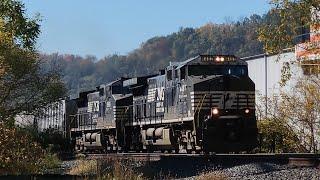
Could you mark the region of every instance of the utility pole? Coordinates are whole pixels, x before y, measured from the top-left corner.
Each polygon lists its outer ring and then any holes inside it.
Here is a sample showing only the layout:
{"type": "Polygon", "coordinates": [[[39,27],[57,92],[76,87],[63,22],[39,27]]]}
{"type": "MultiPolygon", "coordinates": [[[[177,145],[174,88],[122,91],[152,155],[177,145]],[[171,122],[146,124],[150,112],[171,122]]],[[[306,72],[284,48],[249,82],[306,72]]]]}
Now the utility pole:
{"type": "Polygon", "coordinates": [[[268,79],[268,69],[267,64],[268,66],[267,61],[267,55],[265,52],[264,56],[265,64],[265,115],[267,119],[268,111],[268,101],[267,103],[268,99],[268,81],[267,83],[268,79]]]}

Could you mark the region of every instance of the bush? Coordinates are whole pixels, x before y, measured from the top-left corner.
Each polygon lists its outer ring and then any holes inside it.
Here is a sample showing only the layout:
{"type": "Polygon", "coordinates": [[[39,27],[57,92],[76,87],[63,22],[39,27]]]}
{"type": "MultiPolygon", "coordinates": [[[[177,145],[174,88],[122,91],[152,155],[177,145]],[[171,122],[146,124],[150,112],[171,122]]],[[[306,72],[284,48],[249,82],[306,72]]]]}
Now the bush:
{"type": "Polygon", "coordinates": [[[47,152],[41,147],[39,143],[35,142],[31,134],[28,133],[15,127],[9,127],[4,125],[0,123],[0,175],[11,174],[35,174],[44,172],[44,170],[54,167],[58,166],[59,161],[56,157],[52,155],[47,152]]]}
{"type": "Polygon", "coordinates": [[[63,134],[59,131],[55,129],[47,129],[43,132],[39,132],[41,133],[37,134],[37,140],[41,145],[43,148],[48,149],[53,153],[57,153],[68,152],[74,149],[71,146],[70,142],[67,138],[63,137],[63,134]]]}
{"type": "Polygon", "coordinates": [[[304,152],[304,151],[303,147],[298,143],[300,142],[297,135],[296,134],[287,124],[284,120],[274,119],[266,119],[258,121],[258,127],[260,135],[260,140],[261,150],[262,152],[266,152],[283,153],[304,152]]]}

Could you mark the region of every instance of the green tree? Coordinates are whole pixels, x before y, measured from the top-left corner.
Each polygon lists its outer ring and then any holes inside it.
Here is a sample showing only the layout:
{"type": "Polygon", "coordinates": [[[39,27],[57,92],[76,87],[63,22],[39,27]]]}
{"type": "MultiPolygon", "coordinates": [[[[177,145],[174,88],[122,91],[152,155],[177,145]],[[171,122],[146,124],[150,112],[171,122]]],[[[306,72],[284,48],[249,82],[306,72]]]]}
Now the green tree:
{"type": "Polygon", "coordinates": [[[0,121],[8,122],[8,120],[13,119],[14,116],[22,112],[27,113],[31,113],[40,108],[62,96],[65,92],[64,85],[60,79],[60,75],[56,70],[52,69],[45,71],[41,69],[41,62],[38,57],[35,47],[36,40],[40,32],[39,18],[28,19],[25,14],[24,6],[21,2],[13,0],[1,0],[0,5],[0,96],[0,121]]]}

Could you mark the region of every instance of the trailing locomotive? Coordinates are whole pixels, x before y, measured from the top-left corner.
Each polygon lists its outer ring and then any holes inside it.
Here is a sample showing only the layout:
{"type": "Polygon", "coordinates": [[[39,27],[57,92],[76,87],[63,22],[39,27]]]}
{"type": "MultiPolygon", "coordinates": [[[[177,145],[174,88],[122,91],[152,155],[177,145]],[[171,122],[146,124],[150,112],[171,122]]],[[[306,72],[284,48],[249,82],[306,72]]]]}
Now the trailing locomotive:
{"type": "Polygon", "coordinates": [[[231,55],[200,55],[182,62],[172,63],[157,75],[153,75],[128,79],[121,78],[111,83],[97,87],[97,91],[88,93],[88,110],[84,113],[80,112],[74,116],[74,127],[71,131],[72,137],[76,143],[76,149],[80,151],[88,150],[121,151],[145,151],[164,150],[189,153],[193,151],[198,152],[202,151],[211,152],[230,152],[249,151],[257,146],[257,127],[255,113],[255,85],[248,75],[247,63],[231,55]]]}

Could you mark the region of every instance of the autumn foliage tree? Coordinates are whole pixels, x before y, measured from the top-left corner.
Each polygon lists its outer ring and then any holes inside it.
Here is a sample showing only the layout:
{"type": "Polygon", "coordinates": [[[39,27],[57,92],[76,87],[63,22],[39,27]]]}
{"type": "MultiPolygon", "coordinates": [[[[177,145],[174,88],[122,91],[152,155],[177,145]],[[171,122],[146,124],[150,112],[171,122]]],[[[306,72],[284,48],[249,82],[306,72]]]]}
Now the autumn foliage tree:
{"type": "Polygon", "coordinates": [[[51,155],[40,146],[40,144],[34,141],[34,137],[22,130],[17,128],[8,128],[3,125],[5,124],[0,124],[0,175],[17,174],[30,174],[43,173],[47,168],[54,167],[58,165],[58,161],[55,156],[51,155]]]}
{"type": "Polygon", "coordinates": [[[264,109],[265,104],[258,105],[258,112],[259,121],[258,121],[260,133],[262,134],[262,144],[264,148],[270,150],[268,147],[273,147],[276,152],[304,152],[317,153],[320,149],[320,90],[319,92],[320,84],[320,77],[316,76],[306,76],[302,77],[298,77],[294,79],[294,86],[290,87],[284,87],[279,95],[270,96],[267,100],[267,114],[264,112],[259,110],[264,109]]]}
{"type": "Polygon", "coordinates": [[[79,92],[90,89],[101,84],[112,81],[117,78],[123,76],[131,77],[157,73],[161,69],[166,67],[170,61],[182,61],[199,54],[233,54],[240,57],[263,53],[263,47],[261,42],[257,40],[259,26],[268,18],[267,15],[254,15],[232,22],[220,24],[209,23],[199,28],[180,28],[177,32],[164,36],[154,37],[141,44],[141,46],[125,55],[116,54],[107,56],[99,60],[91,56],[81,56],[66,54],[65,55],[56,53],[48,55],[41,55],[41,59],[46,62],[46,67],[59,66],[64,75],[64,79],[71,94],[75,95],[79,92]]]}
{"type": "Polygon", "coordinates": [[[318,152],[320,143],[320,90],[319,92],[320,84],[320,78],[317,76],[309,76],[307,77],[303,77],[298,79],[296,86],[291,89],[291,91],[284,93],[282,93],[281,97],[282,101],[279,105],[279,116],[280,116],[289,121],[288,125],[292,127],[297,133],[301,144],[305,147],[308,152],[318,152]]]}
{"type": "Polygon", "coordinates": [[[320,14],[318,13],[320,10],[320,0],[272,0],[270,1],[272,8],[269,13],[271,18],[262,25],[259,31],[259,40],[263,42],[265,51],[271,54],[276,54],[281,53],[284,49],[293,47],[296,42],[298,37],[303,34],[303,30],[311,25],[318,24],[320,23],[320,14]]]}
{"type": "Polygon", "coordinates": [[[36,40],[40,33],[38,19],[36,18],[31,19],[25,16],[25,11],[24,6],[21,2],[13,0],[1,0],[0,5],[0,96],[0,122],[6,122],[17,114],[22,113],[30,113],[42,107],[49,102],[53,101],[64,94],[64,86],[58,73],[53,70],[43,71],[41,68],[41,62],[38,57],[35,47],[36,40]]]}
{"type": "Polygon", "coordinates": [[[37,18],[31,19],[25,16],[25,11],[24,6],[21,2],[13,0],[1,0],[0,3],[0,175],[5,174],[36,173],[42,172],[43,169],[55,163],[47,157],[53,157],[39,145],[32,134],[20,128],[15,127],[14,122],[14,117],[19,113],[27,114],[32,113],[49,103],[64,95],[64,85],[60,79],[60,75],[53,69],[44,71],[35,48],[36,40],[40,32],[37,18]]]}

